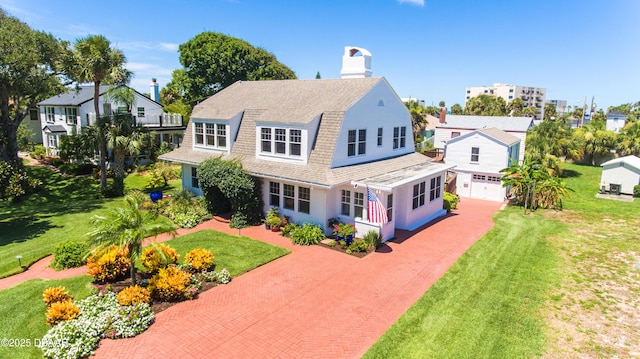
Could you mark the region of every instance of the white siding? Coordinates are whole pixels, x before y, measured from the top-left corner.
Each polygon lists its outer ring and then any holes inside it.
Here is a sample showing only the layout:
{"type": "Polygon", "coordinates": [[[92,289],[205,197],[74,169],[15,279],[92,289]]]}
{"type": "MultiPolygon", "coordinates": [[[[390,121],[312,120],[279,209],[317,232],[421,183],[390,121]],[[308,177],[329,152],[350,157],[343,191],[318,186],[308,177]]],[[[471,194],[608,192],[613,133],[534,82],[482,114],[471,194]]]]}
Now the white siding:
{"type": "Polygon", "coordinates": [[[640,184],[640,170],[634,168],[628,165],[624,166],[623,162],[617,163],[611,165],[603,166],[601,181],[601,185],[605,186],[607,191],[609,190],[609,184],[621,184],[621,193],[629,194],[633,194],[633,186],[640,184]]]}
{"type": "MultiPolygon", "coordinates": [[[[476,130],[477,129],[460,129],[441,127],[437,127],[435,131],[434,138],[434,147],[444,149],[448,142],[451,138],[452,132],[459,132],[461,136],[467,134],[476,130]]],[[[507,133],[516,137],[520,139],[520,148],[518,160],[521,164],[524,160],[526,132],[512,131],[504,131],[507,133]]]]}
{"type": "Polygon", "coordinates": [[[506,146],[478,133],[461,140],[452,142],[447,145],[445,151],[445,163],[450,164],[455,164],[457,169],[473,172],[498,173],[509,165],[509,148],[506,146]],[[479,148],[478,162],[471,162],[471,153],[473,147],[479,148]]]}

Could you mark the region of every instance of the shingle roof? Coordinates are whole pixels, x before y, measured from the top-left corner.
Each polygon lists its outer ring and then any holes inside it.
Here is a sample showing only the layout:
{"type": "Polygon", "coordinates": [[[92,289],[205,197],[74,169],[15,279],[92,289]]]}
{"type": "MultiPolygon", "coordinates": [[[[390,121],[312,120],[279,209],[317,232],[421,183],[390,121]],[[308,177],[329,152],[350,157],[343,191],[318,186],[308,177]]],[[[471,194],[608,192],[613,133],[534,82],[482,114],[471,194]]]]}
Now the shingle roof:
{"type": "Polygon", "coordinates": [[[602,163],[601,166],[606,166],[615,164],[619,163],[623,163],[628,164],[639,170],[640,170],[640,158],[636,156],[632,155],[628,155],[628,156],[621,157],[613,159],[609,161],[602,163]]]}
{"type": "Polygon", "coordinates": [[[508,146],[517,143],[521,140],[517,137],[507,133],[506,132],[496,128],[489,128],[483,129],[478,131],[494,139],[499,142],[504,144],[508,146]]]}
{"type": "Polygon", "coordinates": [[[264,110],[255,121],[286,123],[307,123],[323,112],[338,111],[343,111],[359,99],[377,83],[384,80],[380,77],[375,78],[341,79],[291,80],[256,81],[239,81],[212,96],[194,107],[191,117],[197,119],[214,119],[227,120],[248,109],[257,110],[264,110]]]}
{"type": "MultiPolygon", "coordinates": [[[[221,157],[241,159],[244,168],[254,175],[270,178],[286,179],[329,187],[354,180],[374,177],[381,174],[423,164],[432,160],[422,155],[413,153],[378,161],[330,169],[345,110],[362,97],[381,81],[387,82],[382,78],[358,78],[354,79],[258,81],[260,82],[238,82],[213,96],[195,107],[190,119],[229,119],[240,113],[243,115],[237,138],[232,147],[231,154],[221,157]],[[319,115],[322,115],[315,143],[306,165],[271,161],[256,158],[256,123],[261,121],[287,123],[307,123],[319,115]]],[[[164,160],[196,165],[209,158],[220,156],[220,154],[192,149],[192,136],[193,126],[188,124],[182,147],[159,157],[164,160]]]]}
{"type": "Polygon", "coordinates": [[[58,125],[48,125],[43,128],[43,129],[45,132],[54,133],[66,133],[66,130],[64,126],[58,125]]]}
{"type": "MultiPolygon", "coordinates": [[[[79,86],[77,90],[75,89],[69,89],[69,91],[49,98],[38,103],[38,105],[46,105],[61,106],[65,105],[70,106],[78,106],[84,103],[93,99],[94,92],[94,85],[88,86],[79,86]]],[[[105,85],[99,87],[100,94],[106,92],[109,87],[105,85]]]]}
{"type": "Polygon", "coordinates": [[[532,125],[534,119],[527,117],[517,117],[495,116],[480,116],[458,115],[446,115],[446,124],[438,123],[436,127],[439,128],[452,128],[469,129],[473,130],[494,127],[504,131],[510,131],[526,132],[532,125]]]}

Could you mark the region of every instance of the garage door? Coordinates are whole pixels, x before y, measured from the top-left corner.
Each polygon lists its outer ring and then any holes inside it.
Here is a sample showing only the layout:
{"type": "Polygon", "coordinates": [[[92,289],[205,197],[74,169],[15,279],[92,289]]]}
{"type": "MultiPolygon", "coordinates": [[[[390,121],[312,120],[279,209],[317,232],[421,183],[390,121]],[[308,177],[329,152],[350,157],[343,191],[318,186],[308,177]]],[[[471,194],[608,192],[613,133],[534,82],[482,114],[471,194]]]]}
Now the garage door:
{"type": "Polygon", "coordinates": [[[503,202],[505,195],[505,190],[502,186],[499,175],[476,174],[472,174],[471,187],[471,197],[474,198],[503,202]]]}

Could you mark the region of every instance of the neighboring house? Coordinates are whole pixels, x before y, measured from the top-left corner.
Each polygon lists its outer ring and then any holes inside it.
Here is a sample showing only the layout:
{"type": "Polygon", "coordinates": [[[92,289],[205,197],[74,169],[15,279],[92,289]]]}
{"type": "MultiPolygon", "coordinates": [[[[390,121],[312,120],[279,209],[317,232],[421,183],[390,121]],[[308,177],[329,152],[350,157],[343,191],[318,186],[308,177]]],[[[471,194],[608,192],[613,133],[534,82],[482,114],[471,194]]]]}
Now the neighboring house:
{"type": "Polygon", "coordinates": [[[30,131],[32,135],[29,140],[30,143],[39,144],[43,144],[42,130],[39,109],[36,107],[30,109],[28,114],[22,121],[21,125],[23,125],[30,131]]]}
{"type": "Polygon", "coordinates": [[[601,191],[607,191],[613,194],[633,194],[633,188],[640,183],[640,158],[633,155],[626,156],[614,159],[601,164],[602,168],[601,185],[601,191]]]}
{"type": "MultiPolygon", "coordinates": [[[[80,86],[76,89],[71,89],[67,92],[50,98],[38,103],[43,143],[49,155],[57,155],[61,137],[72,133],[74,127],[78,133],[81,128],[95,124],[96,118],[94,108],[94,85],[80,86]]],[[[162,105],[135,91],[135,99],[132,112],[136,125],[146,127],[157,133],[159,142],[168,142],[173,146],[179,146],[185,128],[182,124],[181,115],[163,113],[162,105]]],[[[109,87],[101,85],[99,90],[100,96],[98,100],[101,111],[100,116],[109,115],[116,112],[127,112],[126,104],[115,103],[109,100],[105,93],[109,87]]]]}
{"type": "Polygon", "coordinates": [[[447,142],[444,151],[444,162],[449,165],[455,165],[453,171],[457,173],[456,192],[460,196],[504,202],[508,189],[502,186],[500,171],[519,159],[520,145],[520,139],[496,128],[487,128],[489,129],[476,130],[452,139],[447,142]]]}
{"type": "Polygon", "coordinates": [[[361,78],[261,81],[239,81],[195,106],[181,147],[159,158],[182,164],[182,187],[201,195],[196,174],[198,164],[210,158],[220,156],[225,159],[240,159],[244,168],[252,175],[261,179],[265,213],[271,207],[278,207],[281,214],[298,223],[317,223],[329,234],[328,219],[335,218],[346,223],[355,223],[360,236],[371,230],[379,231],[385,241],[393,237],[396,229],[413,230],[446,213],[442,208],[445,173],[452,166],[433,162],[428,158],[415,152],[409,111],[384,78],[361,78]],[[367,185],[387,209],[389,222],[385,224],[367,222],[367,185]]]}
{"type": "Polygon", "coordinates": [[[434,139],[434,146],[437,148],[444,148],[448,141],[476,130],[491,128],[496,128],[501,130],[520,139],[520,151],[518,159],[520,163],[524,160],[525,147],[525,143],[527,132],[533,125],[533,119],[528,117],[483,116],[453,115],[447,115],[436,127],[434,139]]]}
{"type": "Polygon", "coordinates": [[[611,131],[618,133],[625,126],[626,122],[627,115],[621,112],[615,111],[607,113],[606,126],[606,130],[611,131]]]}

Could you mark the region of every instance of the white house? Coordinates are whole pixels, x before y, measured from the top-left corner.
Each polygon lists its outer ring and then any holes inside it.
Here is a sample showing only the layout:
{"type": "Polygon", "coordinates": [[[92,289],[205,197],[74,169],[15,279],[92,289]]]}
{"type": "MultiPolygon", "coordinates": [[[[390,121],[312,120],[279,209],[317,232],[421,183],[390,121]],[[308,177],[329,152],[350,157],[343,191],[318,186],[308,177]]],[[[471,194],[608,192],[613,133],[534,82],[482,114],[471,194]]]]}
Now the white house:
{"type": "Polygon", "coordinates": [[[627,115],[621,112],[615,111],[607,113],[606,126],[606,130],[611,131],[618,133],[625,126],[626,122],[627,115]]]}
{"type": "Polygon", "coordinates": [[[533,119],[528,117],[485,116],[451,115],[446,115],[443,122],[438,123],[435,130],[434,141],[435,148],[444,148],[448,141],[459,136],[461,136],[476,130],[491,128],[496,128],[501,130],[520,139],[520,151],[518,159],[520,163],[524,160],[526,133],[533,125],[533,119]]]}
{"type": "Polygon", "coordinates": [[[503,202],[507,193],[507,188],[503,187],[500,179],[502,175],[499,171],[507,167],[519,158],[520,148],[520,139],[497,128],[487,128],[489,129],[476,130],[454,138],[447,141],[444,151],[444,160],[447,165],[455,165],[453,171],[457,173],[456,188],[456,193],[461,196],[503,202]]]}
{"type": "Polygon", "coordinates": [[[602,168],[601,187],[604,191],[608,191],[613,194],[633,194],[633,188],[640,183],[640,158],[633,155],[626,156],[614,159],[601,164],[602,168]]]}
{"type": "MultiPolygon", "coordinates": [[[[47,150],[47,154],[57,155],[61,136],[70,135],[74,127],[78,133],[84,127],[93,125],[96,119],[94,107],[94,85],[89,85],[71,89],[65,93],[51,97],[39,103],[40,121],[43,143],[47,150]]],[[[165,114],[161,104],[152,100],[134,90],[135,101],[132,110],[136,125],[147,127],[159,135],[159,142],[168,141],[175,146],[179,145],[185,128],[182,124],[182,117],[178,114],[165,114]]],[[[105,93],[109,87],[101,85],[99,91],[100,95],[98,100],[101,111],[101,116],[109,115],[115,112],[126,112],[127,105],[111,101],[105,93]]]]}
{"type": "Polygon", "coordinates": [[[364,76],[359,78],[261,81],[239,81],[195,106],[181,147],[159,158],[182,164],[182,186],[200,195],[196,170],[201,161],[220,155],[225,159],[238,158],[250,174],[261,179],[265,213],[271,207],[277,207],[295,223],[311,222],[321,225],[329,234],[328,219],[336,218],[345,223],[355,223],[359,234],[378,229],[385,240],[393,238],[395,229],[413,230],[444,214],[443,197],[446,170],[452,166],[433,162],[428,158],[415,152],[409,111],[385,79],[364,76]],[[387,210],[389,222],[385,224],[367,222],[367,186],[375,193],[387,210]]]}

